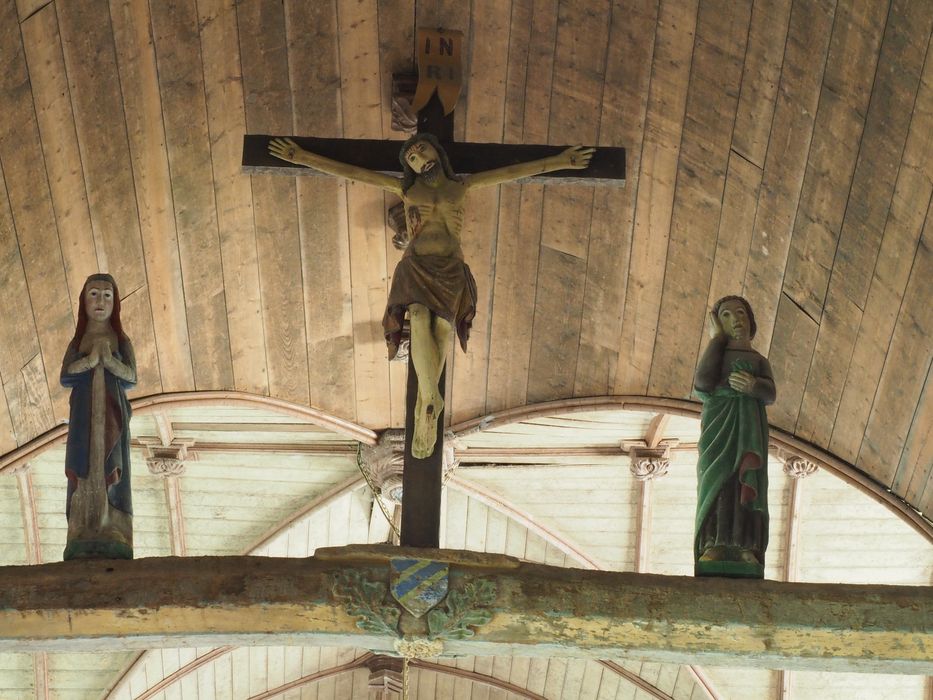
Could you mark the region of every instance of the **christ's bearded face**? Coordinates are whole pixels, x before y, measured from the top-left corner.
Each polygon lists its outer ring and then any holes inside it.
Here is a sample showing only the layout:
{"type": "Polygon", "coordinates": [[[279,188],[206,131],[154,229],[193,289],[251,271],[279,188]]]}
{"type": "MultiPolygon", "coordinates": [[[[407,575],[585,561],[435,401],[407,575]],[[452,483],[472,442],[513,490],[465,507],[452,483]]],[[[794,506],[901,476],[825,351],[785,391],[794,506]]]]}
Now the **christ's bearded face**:
{"type": "Polygon", "coordinates": [[[416,142],[409,147],[405,154],[405,160],[412,170],[428,183],[435,181],[439,175],[441,169],[439,156],[433,145],[427,141],[424,140],[416,142]]]}

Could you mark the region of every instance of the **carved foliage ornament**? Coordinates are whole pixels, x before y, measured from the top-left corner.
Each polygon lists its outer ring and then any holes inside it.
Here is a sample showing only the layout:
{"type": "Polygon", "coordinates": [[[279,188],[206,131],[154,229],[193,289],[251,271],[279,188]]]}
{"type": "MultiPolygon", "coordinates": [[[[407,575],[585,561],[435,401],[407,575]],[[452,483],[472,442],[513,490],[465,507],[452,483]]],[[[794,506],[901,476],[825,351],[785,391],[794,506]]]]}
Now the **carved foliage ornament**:
{"type": "Polygon", "coordinates": [[[792,478],[799,479],[808,477],[815,473],[818,469],[818,465],[811,461],[799,455],[787,455],[784,460],[783,472],[792,478]]]}
{"type": "Polygon", "coordinates": [[[658,448],[651,448],[631,446],[629,452],[631,462],[630,466],[631,472],[635,479],[639,481],[645,481],[665,476],[670,469],[669,447],[666,445],[658,448]]]}
{"type": "Polygon", "coordinates": [[[475,635],[474,628],[488,623],[492,617],[490,607],[496,600],[497,586],[493,581],[482,579],[465,584],[462,588],[450,590],[445,598],[426,614],[428,633],[425,639],[412,639],[403,636],[399,629],[402,606],[390,596],[387,582],[371,580],[356,570],[347,570],[334,573],[332,588],[335,598],[342,603],[347,614],[356,618],[358,627],[373,634],[396,637],[395,647],[400,654],[408,658],[425,658],[436,657],[442,653],[444,639],[464,639],[475,635]]]}

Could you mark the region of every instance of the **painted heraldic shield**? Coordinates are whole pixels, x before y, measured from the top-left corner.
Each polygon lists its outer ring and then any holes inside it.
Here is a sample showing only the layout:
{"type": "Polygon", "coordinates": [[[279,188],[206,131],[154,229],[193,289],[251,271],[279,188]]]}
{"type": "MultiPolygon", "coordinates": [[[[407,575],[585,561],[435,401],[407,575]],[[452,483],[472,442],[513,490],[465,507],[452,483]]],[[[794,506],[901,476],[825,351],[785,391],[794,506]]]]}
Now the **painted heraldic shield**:
{"type": "Polygon", "coordinates": [[[416,617],[420,617],[437,605],[445,598],[448,592],[448,579],[449,569],[446,563],[420,559],[396,558],[390,562],[390,589],[393,597],[409,612],[416,617]]]}

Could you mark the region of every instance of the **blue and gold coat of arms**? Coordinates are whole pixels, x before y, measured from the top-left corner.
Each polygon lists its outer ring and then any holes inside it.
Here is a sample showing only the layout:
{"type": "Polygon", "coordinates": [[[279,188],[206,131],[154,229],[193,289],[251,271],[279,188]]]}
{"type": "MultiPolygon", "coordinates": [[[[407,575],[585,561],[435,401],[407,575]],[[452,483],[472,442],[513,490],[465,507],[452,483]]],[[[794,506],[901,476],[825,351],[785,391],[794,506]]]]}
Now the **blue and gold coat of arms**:
{"type": "Polygon", "coordinates": [[[390,590],[393,597],[410,613],[416,617],[420,617],[444,600],[448,592],[449,567],[447,563],[411,558],[393,558],[390,564],[390,590]]]}

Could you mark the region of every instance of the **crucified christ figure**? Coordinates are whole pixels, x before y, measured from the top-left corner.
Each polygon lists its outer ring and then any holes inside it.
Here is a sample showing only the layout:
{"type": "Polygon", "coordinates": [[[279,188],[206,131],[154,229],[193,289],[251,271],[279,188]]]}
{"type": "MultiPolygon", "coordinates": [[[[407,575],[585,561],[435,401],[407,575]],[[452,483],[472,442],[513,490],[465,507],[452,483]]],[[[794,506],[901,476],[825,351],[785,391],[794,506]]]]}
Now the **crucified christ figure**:
{"type": "Polygon", "coordinates": [[[551,157],[507,166],[460,177],[453,172],[445,152],[433,134],[419,133],[404,142],[399,155],[404,175],[399,178],[330,159],[303,149],[290,139],[277,137],[269,143],[269,152],[278,158],[337,176],[374,185],[402,197],[411,241],[394,273],[383,323],[390,359],[395,356],[400,341],[403,317],[408,312],[411,329],[411,355],[418,382],[411,453],[417,458],[426,458],[434,452],[438,417],[444,406],[443,396],[438,386],[454,327],[464,352],[475,312],[476,286],[462,253],[460,240],[466,192],[475,188],[497,185],[560,169],[585,169],[595,149],[575,146],[551,157]]]}

